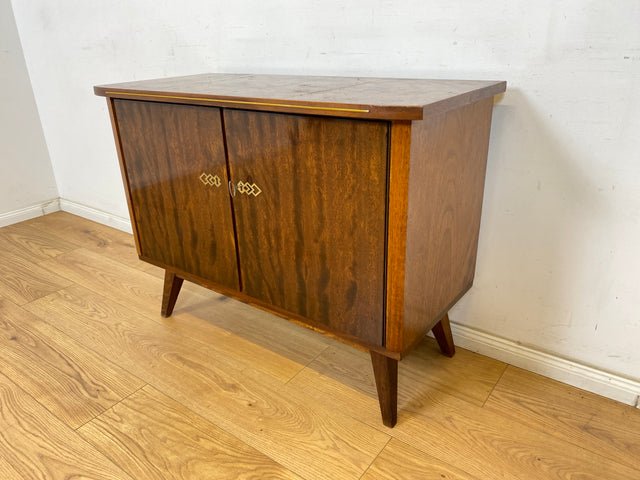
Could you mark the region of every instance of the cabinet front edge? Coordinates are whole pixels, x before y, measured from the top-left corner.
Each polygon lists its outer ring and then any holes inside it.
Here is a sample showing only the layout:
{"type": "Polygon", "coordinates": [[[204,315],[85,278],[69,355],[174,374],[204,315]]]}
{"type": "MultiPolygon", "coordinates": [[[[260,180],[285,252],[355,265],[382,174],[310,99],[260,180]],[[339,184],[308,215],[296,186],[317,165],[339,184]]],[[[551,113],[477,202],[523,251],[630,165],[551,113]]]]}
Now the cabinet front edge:
{"type": "Polygon", "coordinates": [[[300,102],[292,100],[243,98],[201,95],[179,94],[168,92],[154,92],[123,90],[112,89],[105,87],[95,86],[94,91],[95,95],[113,98],[198,105],[250,110],[266,111],[280,113],[289,113],[369,119],[374,120],[418,120],[422,118],[423,112],[423,106],[386,106],[351,104],[308,102],[300,102]]]}

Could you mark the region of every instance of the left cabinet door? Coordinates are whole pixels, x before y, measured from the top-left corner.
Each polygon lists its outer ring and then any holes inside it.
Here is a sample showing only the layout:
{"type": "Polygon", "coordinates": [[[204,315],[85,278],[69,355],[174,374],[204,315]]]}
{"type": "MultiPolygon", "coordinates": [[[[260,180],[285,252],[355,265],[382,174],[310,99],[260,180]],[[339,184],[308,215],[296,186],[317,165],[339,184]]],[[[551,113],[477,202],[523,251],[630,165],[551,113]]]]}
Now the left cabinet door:
{"type": "Polygon", "coordinates": [[[131,209],[141,257],[160,266],[180,270],[231,289],[239,289],[237,261],[231,202],[228,191],[228,177],[220,112],[219,108],[129,100],[114,99],[114,112],[121,149],[123,173],[130,192],[131,209]]]}

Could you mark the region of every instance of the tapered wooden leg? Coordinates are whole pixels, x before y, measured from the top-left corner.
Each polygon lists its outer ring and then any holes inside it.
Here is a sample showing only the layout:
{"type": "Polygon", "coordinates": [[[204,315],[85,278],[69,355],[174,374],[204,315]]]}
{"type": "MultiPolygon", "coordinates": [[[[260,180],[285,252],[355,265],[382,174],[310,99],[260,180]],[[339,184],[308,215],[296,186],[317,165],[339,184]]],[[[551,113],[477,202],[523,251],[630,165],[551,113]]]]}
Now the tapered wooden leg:
{"type": "Polygon", "coordinates": [[[376,352],[372,351],[370,353],[371,357],[382,417],[384,426],[392,427],[397,423],[397,389],[398,367],[398,360],[388,357],[376,352]]]}
{"type": "Polygon", "coordinates": [[[164,317],[169,317],[172,313],[183,282],[182,278],[178,277],[173,273],[167,270],[165,272],[162,304],[161,315],[164,317]]]}
{"type": "Polygon", "coordinates": [[[432,331],[443,354],[449,357],[453,357],[455,353],[455,346],[453,340],[448,314],[445,314],[439,322],[433,327],[432,331]]]}

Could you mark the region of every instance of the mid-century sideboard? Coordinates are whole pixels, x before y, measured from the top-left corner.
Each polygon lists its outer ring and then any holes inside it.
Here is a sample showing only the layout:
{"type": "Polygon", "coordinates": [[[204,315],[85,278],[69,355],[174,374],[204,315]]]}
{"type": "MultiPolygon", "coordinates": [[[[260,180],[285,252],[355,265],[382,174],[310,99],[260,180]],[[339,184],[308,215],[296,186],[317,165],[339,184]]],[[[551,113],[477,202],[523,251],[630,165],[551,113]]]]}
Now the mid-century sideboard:
{"type": "Polygon", "coordinates": [[[107,97],[139,258],[166,269],[161,314],[171,315],[184,279],[272,312],[370,352],[384,424],[393,427],[397,418],[397,362],[432,329],[444,355],[455,354],[447,312],[473,284],[494,95],[505,92],[506,82],[253,75],[205,74],[94,87],[96,94],[107,97]]]}

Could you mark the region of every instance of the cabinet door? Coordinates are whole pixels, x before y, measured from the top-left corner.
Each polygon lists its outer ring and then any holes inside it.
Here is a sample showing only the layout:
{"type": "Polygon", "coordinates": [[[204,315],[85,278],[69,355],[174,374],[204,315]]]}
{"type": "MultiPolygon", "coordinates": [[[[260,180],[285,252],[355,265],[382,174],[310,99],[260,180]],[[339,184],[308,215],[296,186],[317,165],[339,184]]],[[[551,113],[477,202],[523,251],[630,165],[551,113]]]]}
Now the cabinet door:
{"type": "Polygon", "coordinates": [[[237,260],[220,112],[217,108],[115,99],[114,105],[122,152],[124,171],[128,185],[136,232],[140,247],[140,255],[158,264],[178,269],[233,289],[238,289],[237,260]]]}
{"type": "Polygon", "coordinates": [[[356,337],[375,344],[382,344],[383,334],[387,148],[388,123],[380,122],[230,110],[224,110],[229,163],[232,179],[238,187],[234,200],[241,276],[244,292],[248,295],[326,326],[331,330],[356,337]]]}

